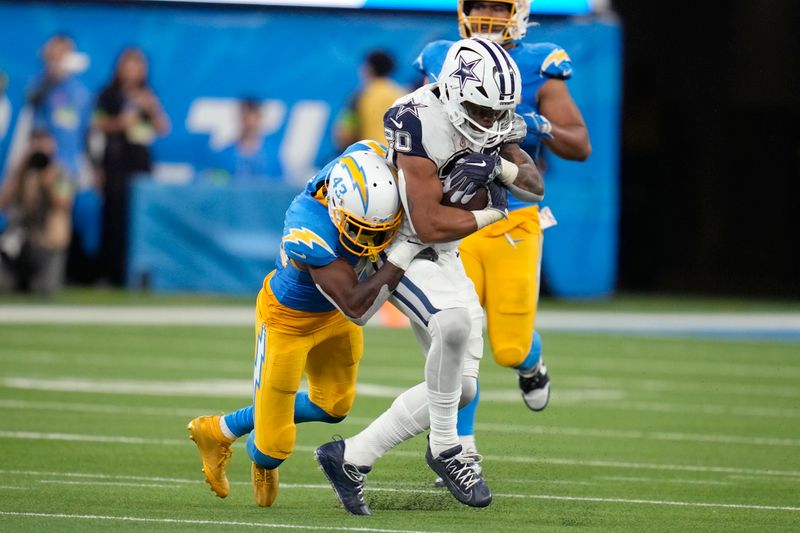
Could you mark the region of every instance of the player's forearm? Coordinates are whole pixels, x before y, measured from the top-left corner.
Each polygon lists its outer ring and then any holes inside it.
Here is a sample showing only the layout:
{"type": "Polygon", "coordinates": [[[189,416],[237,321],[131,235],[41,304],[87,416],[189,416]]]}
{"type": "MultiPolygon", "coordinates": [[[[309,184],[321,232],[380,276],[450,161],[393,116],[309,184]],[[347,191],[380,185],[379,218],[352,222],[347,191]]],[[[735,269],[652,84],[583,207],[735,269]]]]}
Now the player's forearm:
{"type": "Polygon", "coordinates": [[[374,275],[370,276],[362,282],[357,284],[344,292],[337,305],[344,315],[350,320],[359,325],[365,325],[389,297],[391,293],[397,286],[405,271],[386,261],[374,275]]]}
{"type": "Polygon", "coordinates": [[[502,158],[509,163],[504,163],[503,172],[496,178],[507,186],[515,196],[526,201],[540,201],[544,195],[544,181],[542,175],[529,155],[515,144],[505,145],[501,151],[502,158]]]}
{"type": "Polygon", "coordinates": [[[412,224],[420,241],[424,243],[442,243],[461,239],[473,233],[478,229],[475,217],[468,211],[451,207],[437,205],[427,209],[425,213],[412,214],[412,224]]]}
{"type": "Polygon", "coordinates": [[[543,142],[554,154],[563,159],[575,161],[585,161],[590,155],[592,150],[590,142],[587,128],[583,125],[559,126],[553,123],[552,131],[553,139],[544,138],[543,142]]]}

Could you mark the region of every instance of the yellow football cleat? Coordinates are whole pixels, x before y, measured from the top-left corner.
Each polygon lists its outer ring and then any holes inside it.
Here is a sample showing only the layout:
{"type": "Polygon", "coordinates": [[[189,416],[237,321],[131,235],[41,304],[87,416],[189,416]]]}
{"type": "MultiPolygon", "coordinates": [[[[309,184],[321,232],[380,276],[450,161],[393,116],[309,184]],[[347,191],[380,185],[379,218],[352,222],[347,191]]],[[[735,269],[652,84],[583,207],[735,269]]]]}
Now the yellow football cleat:
{"type": "Polygon", "coordinates": [[[202,471],[208,484],[213,492],[220,498],[225,498],[229,493],[229,484],[226,474],[226,466],[231,457],[232,451],[230,447],[233,441],[224,436],[219,426],[220,415],[196,417],[186,426],[190,433],[190,438],[197,446],[203,465],[202,471]]]}
{"type": "Polygon", "coordinates": [[[279,482],[278,468],[268,470],[253,463],[251,470],[251,476],[254,495],[257,505],[261,507],[270,507],[274,502],[277,497],[279,482]]]}

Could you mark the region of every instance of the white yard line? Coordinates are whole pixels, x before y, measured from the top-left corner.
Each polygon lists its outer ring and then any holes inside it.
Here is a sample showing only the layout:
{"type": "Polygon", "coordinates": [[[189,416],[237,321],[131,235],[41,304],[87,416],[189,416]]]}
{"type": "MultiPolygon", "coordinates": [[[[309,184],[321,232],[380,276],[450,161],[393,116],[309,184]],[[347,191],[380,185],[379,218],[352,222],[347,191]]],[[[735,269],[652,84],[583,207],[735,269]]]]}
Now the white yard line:
{"type": "MultiPolygon", "coordinates": [[[[0,386],[15,389],[108,394],[127,394],[173,397],[198,396],[207,397],[231,397],[245,399],[252,397],[252,382],[248,379],[185,380],[181,381],[129,380],[73,378],[35,378],[20,376],[0,378],[0,386]]],[[[559,388],[558,401],[564,404],[617,400],[624,398],[624,391],[617,389],[565,388],[559,388]]],[[[403,392],[405,388],[358,382],[357,391],[358,396],[393,399],[403,392]]],[[[509,403],[520,403],[519,390],[494,390],[488,389],[480,391],[484,400],[509,403]]]]}
{"type": "MultiPolygon", "coordinates": [[[[543,330],[559,331],[678,334],[763,335],[786,335],[800,339],[800,313],[780,312],[748,313],[744,312],[714,313],[689,312],[683,313],[645,312],[551,311],[546,311],[537,316],[537,327],[543,330]]],[[[180,306],[171,307],[149,306],[81,306],[51,305],[0,305],[0,323],[15,324],[80,324],[147,325],[163,326],[176,325],[199,326],[251,326],[254,319],[254,311],[252,306],[220,306],[216,307],[180,306]]]]}
{"type": "MultiPolygon", "coordinates": [[[[800,478],[800,470],[759,469],[721,466],[686,465],[597,460],[579,460],[564,458],[520,456],[500,456],[488,455],[484,458],[489,461],[529,464],[548,464],[562,466],[574,466],[631,469],[718,473],[727,474],[749,474],[800,478]]],[[[171,445],[184,446],[192,444],[188,439],[152,439],[133,437],[125,437],[52,433],[0,431],[0,438],[31,440],[45,440],[110,443],[130,445],[171,445]]],[[[391,454],[396,456],[420,458],[419,453],[399,450],[393,450],[391,454]]],[[[315,446],[295,446],[295,452],[314,452],[315,446]]]]}
{"type": "MultiPolygon", "coordinates": [[[[632,402],[605,400],[610,403],[603,403],[598,400],[582,403],[581,408],[654,413],[685,414],[726,417],[725,418],[746,416],[760,418],[800,418],[800,410],[788,408],[777,408],[698,404],[674,404],[654,402],[632,402]]],[[[100,404],[71,402],[34,401],[9,399],[0,399],[0,408],[24,410],[38,410],[60,412],[70,412],[104,414],[125,414],[137,416],[156,416],[190,418],[209,413],[217,413],[219,409],[208,407],[182,408],[174,407],[136,407],[128,405],[100,404]]],[[[372,418],[348,416],[342,423],[366,425],[372,422],[372,418]]],[[[531,426],[510,424],[505,426],[514,430],[531,426]]],[[[514,401],[518,401],[516,392],[514,401]]],[[[561,405],[561,399],[559,394],[559,405],[561,405]]]]}
{"type": "Polygon", "coordinates": [[[0,516],[12,516],[38,518],[56,518],[78,520],[135,522],[173,524],[183,524],[217,526],[239,526],[260,528],[310,530],[323,531],[344,531],[390,533],[436,533],[416,530],[406,530],[362,527],[318,526],[295,524],[276,523],[215,520],[198,520],[121,516],[99,515],[86,515],[54,513],[0,511],[0,516]]]}
{"type": "MultiPolygon", "coordinates": [[[[560,436],[564,437],[613,439],[711,443],[757,446],[790,447],[800,447],[800,439],[765,436],[741,436],[735,435],[632,430],[611,429],[591,429],[576,427],[558,427],[479,423],[477,427],[478,431],[489,431],[497,433],[519,433],[531,435],[560,436]]],[[[48,440],[79,440],[106,439],[102,442],[117,442],[125,444],[141,444],[148,440],[137,437],[96,436],[54,433],[20,432],[0,431],[0,437],[13,438],[37,438],[41,435],[46,435],[48,440]]]]}
{"type": "MultiPolygon", "coordinates": [[[[498,498],[529,499],[565,501],[575,501],[664,506],[740,509],[755,510],[786,511],[799,512],[800,507],[794,506],[761,505],[753,504],[735,504],[715,502],[693,502],[669,500],[658,500],[580,496],[536,494],[521,494],[495,493],[494,496],[498,498]]],[[[373,486],[366,490],[374,492],[425,494],[444,494],[443,490],[412,488],[400,488],[381,486],[373,486]]],[[[283,483],[281,489],[299,489],[330,490],[330,486],[326,484],[301,484],[283,483]]],[[[74,482],[70,484],[83,485],[91,485],[95,483],[89,482],[74,482]]],[[[392,531],[390,530],[367,530],[371,531],[392,531]]],[[[97,483],[99,485],[108,485],[108,483],[97,483]]],[[[126,486],[138,486],[136,483],[126,486]]],[[[278,527],[270,525],[269,527],[278,527]]]]}
{"type": "Polygon", "coordinates": [[[731,482],[708,480],[680,479],[659,478],[645,477],[621,476],[595,476],[594,479],[610,481],[636,482],[649,483],[649,484],[656,483],[682,484],[697,485],[735,485],[731,482]]]}

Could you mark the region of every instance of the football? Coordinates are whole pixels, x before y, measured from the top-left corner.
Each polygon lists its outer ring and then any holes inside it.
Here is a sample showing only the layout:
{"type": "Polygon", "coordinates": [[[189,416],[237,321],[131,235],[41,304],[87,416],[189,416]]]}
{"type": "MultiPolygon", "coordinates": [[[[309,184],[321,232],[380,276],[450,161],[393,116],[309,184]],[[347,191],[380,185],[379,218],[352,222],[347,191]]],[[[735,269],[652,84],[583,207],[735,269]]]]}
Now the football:
{"type": "Polygon", "coordinates": [[[476,192],[472,198],[466,203],[461,203],[461,198],[456,202],[452,202],[452,196],[456,191],[454,190],[443,194],[441,204],[445,206],[458,208],[471,211],[485,209],[488,204],[488,187],[481,187],[476,192]]]}

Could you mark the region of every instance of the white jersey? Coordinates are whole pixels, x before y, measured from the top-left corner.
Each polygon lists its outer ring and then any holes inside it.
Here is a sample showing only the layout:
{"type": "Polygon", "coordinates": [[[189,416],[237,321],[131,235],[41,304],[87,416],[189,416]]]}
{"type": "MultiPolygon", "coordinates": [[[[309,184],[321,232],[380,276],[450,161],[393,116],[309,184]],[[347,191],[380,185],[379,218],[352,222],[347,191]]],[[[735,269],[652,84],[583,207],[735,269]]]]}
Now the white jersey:
{"type": "MultiPolygon", "coordinates": [[[[454,128],[439,98],[436,83],[426,85],[409,94],[398,99],[384,116],[385,135],[389,145],[389,153],[387,157],[396,165],[396,154],[402,154],[427,158],[436,165],[439,178],[443,181],[450,172],[458,159],[469,153],[479,152],[488,153],[499,153],[499,146],[486,148],[472,142],[454,128]]],[[[432,246],[438,251],[455,250],[460,242],[460,240],[447,243],[442,243],[432,246]]],[[[416,238],[406,215],[401,231],[416,238]]]]}

